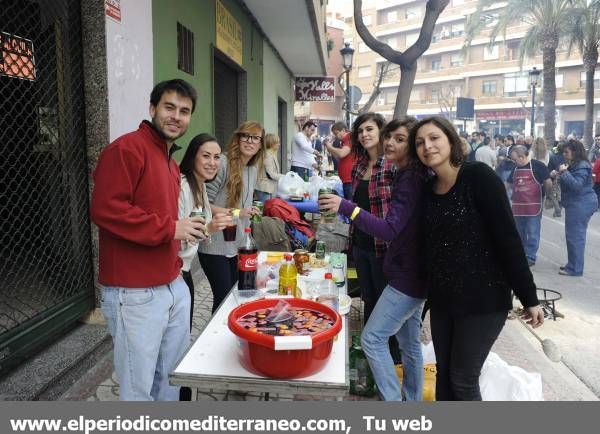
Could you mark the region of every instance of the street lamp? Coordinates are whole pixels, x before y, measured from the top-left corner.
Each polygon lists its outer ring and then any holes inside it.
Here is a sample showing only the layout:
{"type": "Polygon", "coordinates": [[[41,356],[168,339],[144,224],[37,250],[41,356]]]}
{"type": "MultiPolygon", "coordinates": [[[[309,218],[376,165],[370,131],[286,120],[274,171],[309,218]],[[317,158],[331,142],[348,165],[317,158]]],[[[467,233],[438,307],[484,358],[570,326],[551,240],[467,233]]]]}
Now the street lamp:
{"type": "Polygon", "coordinates": [[[342,58],[343,66],[346,75],[345,84],[346,89],[345,92],[346,118],[346,123],[349,129],[350,127],[350,105],[351,107],[350,96],[349,73],[352,68],[352,64],[354,49],[350,47],[350,44],[346,42],[343,47],[340,51],[342,58]]]}
{"type": "Polygon", "coordinates": [[[532,89],[532,99],[531,118],[530,137],[534,137],[535,127],[534,129],[535,123],[535,108],[536,88],[538,84],[539,75],[542,72],[535,67],[529,71],[530,84],[532,89]]]}

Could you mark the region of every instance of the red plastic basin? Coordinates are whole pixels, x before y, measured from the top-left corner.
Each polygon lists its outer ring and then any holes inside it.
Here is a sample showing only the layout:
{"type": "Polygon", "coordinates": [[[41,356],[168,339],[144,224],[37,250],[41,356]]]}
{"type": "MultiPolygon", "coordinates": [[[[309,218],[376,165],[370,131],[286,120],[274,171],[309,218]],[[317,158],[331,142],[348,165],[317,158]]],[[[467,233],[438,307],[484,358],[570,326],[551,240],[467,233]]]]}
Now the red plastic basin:
{"type": "Polygon", "coordinates": [[[326,363],[331,353],[334,338],[340,331],[342,327],[342,319],[336,311],[322,304],[308,300],[296,298],[285,299],[292,306],[324,313],[334,319],[332,328],[307,336],[313,341],[310,349],[275,350],[275,336],[252,332],[239,325],[236,320],[249,313],[260,309],[271,308],[278,304],[279,299],[262,299],[243,304],[232,310],[228,318],[228,327],[238,338],[239,343],[238,354],[240,362],[245,369],[256,374],[272,378],[286,379],[306,377],[320,371],[326,363]]]}

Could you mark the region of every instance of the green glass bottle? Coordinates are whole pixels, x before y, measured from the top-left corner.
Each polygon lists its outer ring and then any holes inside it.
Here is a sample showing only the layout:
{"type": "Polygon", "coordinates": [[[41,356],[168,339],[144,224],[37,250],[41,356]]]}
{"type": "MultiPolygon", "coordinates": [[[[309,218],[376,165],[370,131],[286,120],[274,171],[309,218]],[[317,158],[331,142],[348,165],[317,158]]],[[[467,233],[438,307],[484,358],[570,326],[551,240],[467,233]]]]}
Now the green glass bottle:
{"type": "Polygon", "coordinates": [[[350,393],[359,396],[373,396],[376,392],[374,379],[365,354],[361,346],[360,334],[356,334],[352,336],[352,345],[349,351],[349,366],[350,388],[350,393]]]}

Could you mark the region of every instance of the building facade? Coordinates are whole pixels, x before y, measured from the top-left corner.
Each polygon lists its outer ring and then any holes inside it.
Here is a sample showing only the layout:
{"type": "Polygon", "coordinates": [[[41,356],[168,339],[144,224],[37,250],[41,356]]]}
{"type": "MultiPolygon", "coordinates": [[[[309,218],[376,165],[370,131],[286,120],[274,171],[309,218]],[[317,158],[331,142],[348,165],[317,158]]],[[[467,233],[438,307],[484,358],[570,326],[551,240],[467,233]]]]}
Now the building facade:
{"type": "MultiPolygon", "coordinates": [[[[325,75],[326,42],[325,5],[322,0],[135,0],[0,0],[0,144],[4,153],[0,163],[0,195],[2,210],[0,241],[0,376],[70,329],[83,317],[99,320],[97,272],[98,245],[97,232],[89,217],[89,199],[93,184],[91,176],[102,148],[119,136],[134,129],[149,116],[149,95],[156,82],[181,77],[194,85],[200,97],[188,133],[177,142],[185,148],[192,137],[201,132],[213,133],[224,147],[237,126],[246,119],[262,122],[267,132],[279,133],[282,141],[280,160],[285,163],[294,129],[294,78],[298,75],[325,75]]],[[[182,150],[174,158],[182,159],[182,150]]]]}
{"type": "MultiPolygon", "coordinates": [[[[430,47],[418,61],[418,71],[410,98],[408,114],[420,117],[437,114],[454,117],[456,109],[456,97],[466,97],[475,99],[475,118],[465,123],[468,130],[484,130],[491,134],[530,133],[531,88],[528,74],[532,68],[543,69],[541,54],[532,58],[526,58],[521,68],[519,59],[520,42],[529,27],[523,23],[517,23],[509,28],[505,38],[500,34],[493,46],[489,47],[489,35],[504,7],[500,2],[486,11],[485,17],[488,21],[487,28],[474,38],[470,47],[463,51],[467,18],[476,10],[477,0],[452,0],[437,20],[430,47]]],[[[395,0],[375,1],[363,2],[363,17],[365,24],[376,38],[401,51],[413,44],[418,37],[425,12],[426,0],[395,0]]],[[[581,54],[575,50],[569,52],[567,44],[562,44],[557,51],[556,70],[556,83],[557,135],[574,133],[583,134],[585,91],[585,76],[581,54]]],[[[352,17],[346,17],[345,39],[356,49],[351,81],[363,90],[363,103],[370,95],[378,64],[386,61],[367,47],[357,35],[352,17]]],[[[392,65],[391,72],[385,76],[381,87],[382,92],[372,109],[389,116],[393,114],[399,80],[399,68],[392,65]]],[[[541,84],[537,86],[535,131],[537,136],[543,132],[542,88],[541,84]]],[[[596,123],[600,122],[599,112],[595,110],[596,123]]],[[[596,81],[600,89],[600,72],[596,81]]],[[[464,121],[455,120],[460,128],[464,121]]]]}

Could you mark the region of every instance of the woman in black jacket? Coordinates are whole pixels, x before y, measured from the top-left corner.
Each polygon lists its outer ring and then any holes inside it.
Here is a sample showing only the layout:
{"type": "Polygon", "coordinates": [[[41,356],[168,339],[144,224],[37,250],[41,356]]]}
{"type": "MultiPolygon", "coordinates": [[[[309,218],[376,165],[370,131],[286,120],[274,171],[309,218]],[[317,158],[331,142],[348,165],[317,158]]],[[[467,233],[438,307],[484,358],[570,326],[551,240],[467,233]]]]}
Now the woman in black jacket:
{"type": "Polygon", "coordinates": [[[514,221],[503,183],[487,165],[477,162],[465,162],[459,138],[452,124],[440,117],[431,117],[420,121],[411,131],[409,142],[410,152],[435,173],[425,188],[423,261],[427,288],[429,292],[431,331],[437,361],[436,400],[482,400],[478,382],[482,366],[493,344],[503,328],[508,312],[512,307],[511,290],[517,295],[525,309],[527,321],[533,328],[543,324],[543,314],[536,295],[536,287],[514,221]]]}

